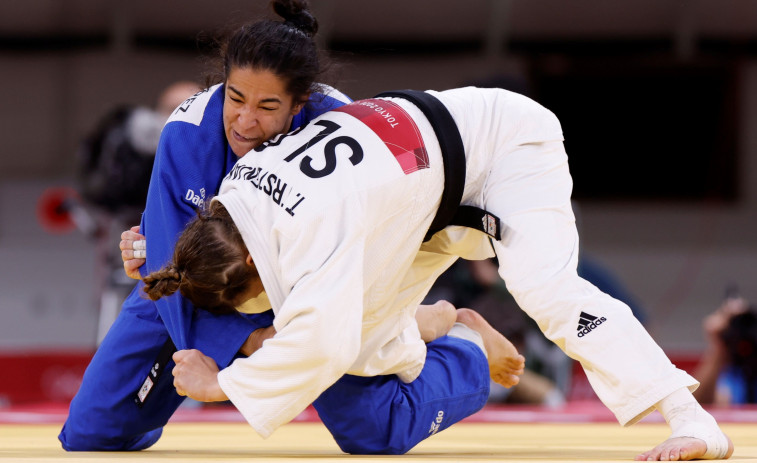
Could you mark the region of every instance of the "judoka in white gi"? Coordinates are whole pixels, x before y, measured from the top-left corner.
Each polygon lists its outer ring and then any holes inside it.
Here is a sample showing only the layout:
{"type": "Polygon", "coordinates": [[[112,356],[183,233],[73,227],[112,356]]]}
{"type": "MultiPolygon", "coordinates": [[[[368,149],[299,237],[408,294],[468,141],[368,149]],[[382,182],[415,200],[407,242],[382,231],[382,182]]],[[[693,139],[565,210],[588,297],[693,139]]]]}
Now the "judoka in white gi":
{"type": "MultiPolygon", "coordinates": [[[[265,437],[293,418],[342,377],[396,377],[401,384],[413,385],[423,370],[428,349],[419,336],[413,313],[436,278],[458,258],[481,259],[497,255],[500,275],[521,308],[538,323],[544,334],[580,363],[599,398],[624,426],[633,424],[657,408],[672,428],[669,439],[636,459],[673,460],[729,458],[734,445],[689,392],[699,385],[693,377],[675,367],[625,305],[601,292],[577,275],[578,239],[570,199],[572,186],[560,123],[551,112],[526,97],[505,90],[470,88],[425,93],[438,99],[452,116],[463,142],[466,170],[461,204],[480,207],[501,219],[502,235],[498,241],[472,228],[449,226],[424,244],[424,237],[442,201],[445,179],[440,144],[431,123],[418,106],[403,98],[377,98],[359,101],[325,114],[298,131],[277,138],[240,159],[224,181],[216,201],[225,207],[239,230],[250,256],[246,262],[260,276],[244,293],[245,300],[264,291],[275,313],[275,334],[260,350],[217,373],[197,353],[177,352],[175,382],[178,392],[203,400],[231,400],[257,432],[265,437]]],[[[201,288],[182,259],[181,239],[171,267],[176,288],[202,308],[209,288],[201,288]]],[[[191,251],[211,260],[214,246],[199,240],[191,251]]],[[[228,303],[239,305],[239,293],[228,303]]],[[[465,381],[452,375],[443,381],[465,381]]]]}

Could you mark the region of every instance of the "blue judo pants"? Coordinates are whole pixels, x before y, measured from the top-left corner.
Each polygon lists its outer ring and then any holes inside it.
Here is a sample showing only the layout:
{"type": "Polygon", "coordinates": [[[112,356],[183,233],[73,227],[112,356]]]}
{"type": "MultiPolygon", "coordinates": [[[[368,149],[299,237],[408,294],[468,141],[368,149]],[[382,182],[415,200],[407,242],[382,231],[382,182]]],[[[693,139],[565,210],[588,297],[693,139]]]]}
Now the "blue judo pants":
{"type": "MultiPolygon", "coordinates": [[[[145,382],[169,337],[165,324],[158,314],[157,307],[140,293],[141,285],[137,285],[124,303],[121,311],[86,369],[80,388],[70,405],[69,415],[59,436],[64,450],[76,451],[141,450],[151,446],[159,439],[162,429],[185,398],[176,393],[171,372],[174,364],[169,355],[160,375],[153,383],[151,391],[140,407],[137,403],[137,393],[145,382]]],[[[234,346],[241,346],[251,331],[258,327],[270,326],[274,317],[270,311],[262,314],[228,317],[227,329],[215,335],[218,354],[226,356],[223,361],[213,358],[221,368],[226,367],[234,355],[234,346]]],[[[194,329],[203,330],[202,323],[195,321],[198,325],[194,329]]]]}
{"type": "Polygon", "coordinates": [[[150,447],[159,439],[163,427],[184,399],[176,393],[170,371],[174,365],[172,361],[167,365],[142,408],[138,407],[134,399],[162,347],[168,339],[166,328],[156,311],[144,311],[132,306],[124,306],[84,373],[82,385],[70,404],[69,415],[59,436],[64,449],[74,451],[140,450],[150,447]]]}
{"type": "Polygon", "coordinates": [[[489,395],[490,379],[488,361],[482,350],[472,342],[453,337],[444,336],[428,344],[426,361],[420,376],[410,384],[403,383],[394,375],[372,377],[344,376],[320,396],[313,404],[321,419],[343,451],[352,454],[404,454],[425,439],[480,410],[485,404],[489,395]]]}
{"type": "MultiPolygon", "coordinates": [[[[344,376],[317,399],[314,405],[320,417],[344,452],[356,454],[403,454],[426,438],[444,429],[481,409],[485,403],[489,393],[489,373],[487,360],[480,348],[471,342],[451,337],[442,337],[429,344],[426,363],[418,379],[408,384],[403,383],[394,375],[371,377],[344,376]]],[[[153,362],[168,338],[164,324],[156,313],[125,306],[86,370],[81,388],[71,403],[68,418],[59,436],[64,449],[71,451],[120,451],[145,449],[157,442],[165,425],[184,399],[176,393],[170,372],[174,365],[170,361],[154,386],[149,398],[140,409],[134,399],[153,362]]]]}

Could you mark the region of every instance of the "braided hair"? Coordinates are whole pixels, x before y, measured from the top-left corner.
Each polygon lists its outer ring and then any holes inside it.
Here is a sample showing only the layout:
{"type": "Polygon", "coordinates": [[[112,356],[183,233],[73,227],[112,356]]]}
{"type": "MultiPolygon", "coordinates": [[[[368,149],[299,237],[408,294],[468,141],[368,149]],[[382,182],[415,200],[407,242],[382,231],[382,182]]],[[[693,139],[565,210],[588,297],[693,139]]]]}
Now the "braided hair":
{"type": "Polygon", "coordinates": [[[197,307],[217,314],[234,312],[236,306],[240,306],[252,285],[259,277],[255,267],[247,263],[248,251],[240,233],[228,212],[220,202],[214,200],[208,209],[198,210],[197,216],[189,223],[177,241],[172,263],[161,269],[150,274],[143,279],[145,293],[152,301],[171,295],[178,291],[197,307]]]}

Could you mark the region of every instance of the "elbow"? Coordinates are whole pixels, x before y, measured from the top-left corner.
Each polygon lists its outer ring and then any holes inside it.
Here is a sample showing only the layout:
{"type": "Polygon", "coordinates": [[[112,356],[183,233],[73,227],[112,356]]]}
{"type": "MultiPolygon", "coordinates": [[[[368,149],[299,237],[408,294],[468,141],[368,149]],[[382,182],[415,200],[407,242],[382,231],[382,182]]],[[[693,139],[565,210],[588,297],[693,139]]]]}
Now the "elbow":
{"type": "Polygon", "coordinates": [[[315,343],[313,349],[318,352],[318,362],[336,378],[340,377],[348,371],[358,358],[360,351],[360,340],[359,336],[339,336],[336,343],[333,334],[326,336],[321,336],[320,342],[315,343]]]}
{"type": "Polygon", "coordinates": [[[298,364],[299,368],[307,370],[316,369],[323,375],[334,381],[346,373],[358,358],[361,348],[361,317],[357,315],[351,317],[346,314],[335,314],[327,310],[318,310],[312,308],[308,310],[299,310],[290,317],[282,317],[279,313],[274,320],[274,326],[277,332],[273,339],[278,339],[280,344],[293,352],[297,352],[297,359],[292,359],[298,364]]]}

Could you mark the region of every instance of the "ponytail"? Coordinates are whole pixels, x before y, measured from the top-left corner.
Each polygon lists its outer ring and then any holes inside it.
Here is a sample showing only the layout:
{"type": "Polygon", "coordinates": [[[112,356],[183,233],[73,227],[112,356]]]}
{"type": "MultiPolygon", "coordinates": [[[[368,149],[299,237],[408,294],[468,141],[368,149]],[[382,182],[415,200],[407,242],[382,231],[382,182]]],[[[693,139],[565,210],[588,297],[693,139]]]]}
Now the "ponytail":
{"type": "Polygon", "coordinates": [[[169,266],[148,275],[142,280],[145,284],[144,291],[151,300],[156,301],[162,297],[169,296],[179,290],[182,279],[180,272],[173,266],[169,266]]]}
{"type": "Polygon", "coordinates": [[[178,239],[174,252],[173,262],[162,269],[154,272],[144,278],[144,292],[153,301],[179,292],[197,307],[217,314],[234,312],[236,306],[241,305],[255,282],[260,280],[255,266],[247,264],[248,250],[239,231],[228,212],[219,201],[213,201],[207,210],[198,210],[198,214],[187,226],[178,239]]]}

